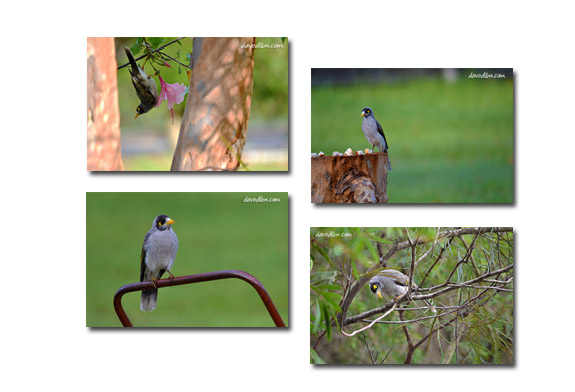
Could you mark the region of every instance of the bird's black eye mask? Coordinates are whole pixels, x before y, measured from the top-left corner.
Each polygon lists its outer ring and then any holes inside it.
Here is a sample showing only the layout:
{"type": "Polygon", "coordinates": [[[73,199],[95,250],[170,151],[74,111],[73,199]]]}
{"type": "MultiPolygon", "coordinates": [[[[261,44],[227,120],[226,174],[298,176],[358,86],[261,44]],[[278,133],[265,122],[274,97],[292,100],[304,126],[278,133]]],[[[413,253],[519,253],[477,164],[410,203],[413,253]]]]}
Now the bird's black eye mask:
{"type": "Polygon", "coordinates": [[[372,286],[371,284],[371,288],[370,286],[372,292],[375,293],[376,293],[378,289],[378,285],[377,284],[373,284],[372,286]]]}
{"type": "Polygon", "coordinates": [[[166,222],[166,220],[168,217],[164,215],[162,215],[158,217],[157,222],[157,226],[159,227],[163,226],[166,222]]]}
{"type": "Polygon", "coordinates": [[[370,114],[370,110],[366,110],[365,112],[368,116],[370,114]]]}

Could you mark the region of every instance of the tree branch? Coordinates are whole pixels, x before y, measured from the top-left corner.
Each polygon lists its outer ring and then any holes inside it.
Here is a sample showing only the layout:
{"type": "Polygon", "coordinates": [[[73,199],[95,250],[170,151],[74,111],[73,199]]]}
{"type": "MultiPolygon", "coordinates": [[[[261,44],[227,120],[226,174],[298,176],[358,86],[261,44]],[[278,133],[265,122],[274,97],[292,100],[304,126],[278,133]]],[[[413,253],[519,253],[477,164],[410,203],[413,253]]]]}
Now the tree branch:
{"type": "MultiPolygon", "coordinates": [[[[450,291],[458,289],[460,285],[472,285],[485,279],[491,276],[500,274],[508,271],[512,269],[514,265],[513,264],[498,270],[486,273],[481,276],[462,283],[445,283],[431,288],[428,290],[439,290],[430,294],[420,295],[412,295],[412,300],[417,300],[430,299],[444,294],[450,291]]],[[[361,321],[367,317],[384,312],[388,311],[394,303],[390,303],[385,306],[369,310],[360,314],[343,319],[342,326],[352,324],[361,321]]],[[[400,298],[397,303],[400,303],[408,299],[406,295],[405,297],[400,298]]],[[[439,317],[445,314],[445,313],[427,317],[430,318],[439,317]]],[[[480,287],[486,289],[491,289],[493,286],[480,287]]],[[[509,279],[505,284],[509,283],[513,280],[509,279]]]]}
{"type": "MultiPolygon", "coordinates": [[[[372,272],[382,268],[393,255],[400,251],[415,245],[422,245],[431,241],[417,239],[414,245],[410,240],[394,243],[388,251],[380,258],[379,262],[375,264],[353,284],[343,299],[341,305],[342,312],[338,316],[339,325],[346,325],[346,315],[351,303],[360,290],[369,280],[372,272]]],[[[434,241],[438,241],[445,238],[451,239],[462,235],[490,233],[514,232],[512,227],[494,227],[492,228],[464,228],[449,230],[440,233],[436,237],[434,241]]]]}

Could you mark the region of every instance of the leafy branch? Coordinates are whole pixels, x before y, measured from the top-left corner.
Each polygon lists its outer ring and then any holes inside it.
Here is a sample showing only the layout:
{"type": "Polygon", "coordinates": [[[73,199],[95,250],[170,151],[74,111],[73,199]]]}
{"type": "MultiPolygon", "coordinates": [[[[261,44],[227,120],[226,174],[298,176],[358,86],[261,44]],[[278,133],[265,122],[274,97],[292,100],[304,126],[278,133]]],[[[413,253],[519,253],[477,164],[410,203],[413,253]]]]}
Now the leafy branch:
{"type": "Polygon", "coordinates": [[[376,229],[344,228],[339,236],[318,236],[322,229],[318,229],[311,241],[312,261],[317,257],[317,267],[311,271],[312,284],[331,293],[329,302],[312,290],[312,320],[316,321],[311,332],[314,337],[312,362],[324,361],[328,344],[320,342],[326,337],[328,342],[337,338],[337,350],[331,354],[332,360],[341,357],[350,362],[349,355],[341,354],[342,345],[358,348],[349,337],[360,334],[367,349],[365,360],[371,363],[378,363],[378,352],[387,353],[384,359],[388,358],[393,348],[404,355],[404,363],[418,362],[423,358],[417,349],[423,347],[425,353],[432,348],[434,354],[427,359],[433,362],[440,354],[442,363],[469,363],[470,355],[481,362],[500,361],[504,353],[513,353],[512,316],[506,309],[513,303],[513,228],[494,228],[416,229],[405,229],[387,228],[378,233],[376,229]],[[383,268],[397,268],[398,264],[411,281],[419,282],[420,287],[409,288],[405,296],[381,306],[364,310],[372,300],[353,301],[370,278],[383,268]],[[432,301],[438,301],[428,306],[414,306],[414,301],[432,301]],[[397,330],[403,332],[404,345],[397,345],[397,330]],[[351,304],[359,313],[347,317],[351,304]],[[384,330],[373,326],[386,324],[394,327],[384,330]],[[333,327],[338,327],[342,335],[330,334],[333,327]],[[324,270],[320,267],[324,260],[330,268],[324,270]],[[366,324],[359,328],[351,328],[356,323],[366,324]],[[431,281],[435,284],[427,287],[423,283],[431,281]],[[316,316],[321,313],[322,317],[319,324],[316,316]],[[391,316],[397,312],[399,320],[391,316]],[[395,338],[388,343],[391,333],[395,338]],[[424,314],[431,309],[434,314],[424,314]],[[486,340],[490,342],[486,350],[486,340]]]}

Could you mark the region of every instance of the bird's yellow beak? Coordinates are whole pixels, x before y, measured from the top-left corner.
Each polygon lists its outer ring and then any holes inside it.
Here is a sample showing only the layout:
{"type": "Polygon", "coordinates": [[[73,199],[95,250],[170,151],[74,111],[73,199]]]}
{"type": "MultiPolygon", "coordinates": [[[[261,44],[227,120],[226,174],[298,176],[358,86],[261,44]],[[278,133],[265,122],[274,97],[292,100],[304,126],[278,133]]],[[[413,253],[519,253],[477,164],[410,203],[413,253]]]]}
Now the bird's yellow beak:
{"type": "Polygon", "coordinates": [[[136,119],[140,114],[141,113],[137,113],[134,118],[136,119]]]}
{"type": "Polygon", "coordinates": [[[164,224],[171,224],[175,223],[175,221],[170,219],[171,220],[169,220],[164,224]]]}
{"type": "Polygon", "coordinates": [[[380,299],[384,299],[383,298],[379,289],[377,291],[377,295],[378,295],[380,299]]]}
{"type": "Polygon", "coordinates": [[[361,117],[364,117],[365,113],[363,111],[361,114],[361,117]]]}

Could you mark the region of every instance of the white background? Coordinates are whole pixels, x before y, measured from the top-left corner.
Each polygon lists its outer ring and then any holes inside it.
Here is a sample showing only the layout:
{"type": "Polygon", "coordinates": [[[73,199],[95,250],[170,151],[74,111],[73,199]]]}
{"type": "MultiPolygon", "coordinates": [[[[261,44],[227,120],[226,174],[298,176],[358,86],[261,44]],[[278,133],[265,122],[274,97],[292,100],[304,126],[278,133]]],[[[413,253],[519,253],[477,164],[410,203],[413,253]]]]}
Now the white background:
{"type": "Polygon", "coordinates": [[[462,2],[423,1],[287,2],[167,2],[135,1],[8,2],[2,9],[2,106],[2,246],[1,377],[3,390],[183,390],[363,390],[402,390],[416,388],[434,392],[458,387],[470,391],[531,389],[562,390],[572,382],[573,321],[570,296],[573,279],[572,198],[574,128],[573,12],[565,1],[526,2],[480,1],[463,6],[462,2]],[[309,364],[309,226],[514,226],[516,231],[516,366],[507,368],[373,367],[314,367],[309,364]],[[310,71],[312,67],[511,67],[515,68],[516,130],[516,202],[514,206],[410,206],[317,208],[310,204],[310,71]],[[291,203],[290,311],[289,330],[230,330],[96,331],[85,328],[85,191],[201,191],[289,191],[291,203]],[[138,175],[91,175],[86,172],[86,36],[139,36],[288,36],[290,48],[290,174],[138,175]]]}

